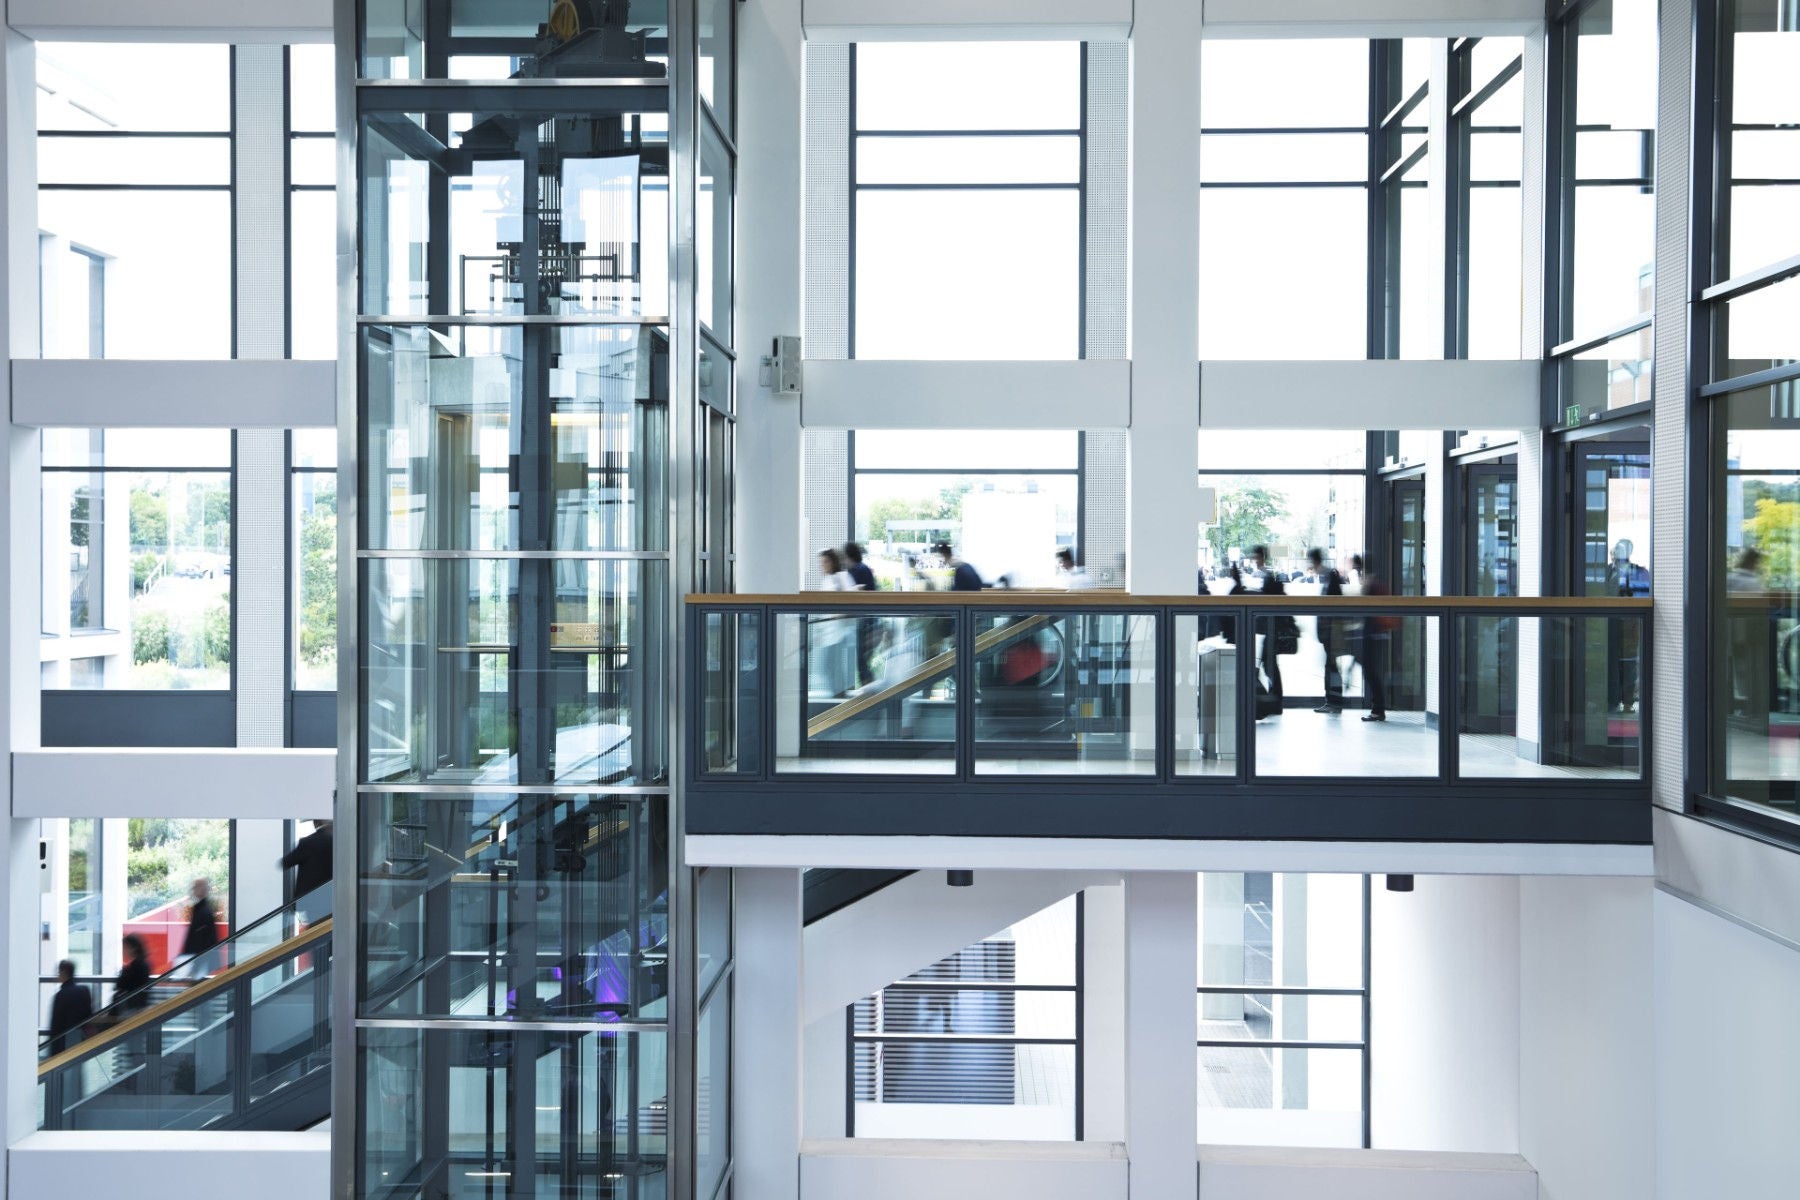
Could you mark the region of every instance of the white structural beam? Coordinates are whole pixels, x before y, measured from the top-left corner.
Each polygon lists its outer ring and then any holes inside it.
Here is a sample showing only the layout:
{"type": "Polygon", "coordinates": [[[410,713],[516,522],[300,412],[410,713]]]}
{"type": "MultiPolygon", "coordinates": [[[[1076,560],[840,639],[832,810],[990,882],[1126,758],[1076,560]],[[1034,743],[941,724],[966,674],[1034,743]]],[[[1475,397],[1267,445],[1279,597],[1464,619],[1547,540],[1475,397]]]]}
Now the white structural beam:
{"type": "Polygon", "coordinates": [[[147,814],[183,819],[321,819],[330,817],[335,780],[335,749],[24,749],[13,752],[11,778],[12,817],[133,817],[147,814]]]}
{"type": "MultiPolygon", "coordinates": [[[[1132,364],[1123,360],[1039,362],[997,361],[946,361],[807,360],[801,422],[808,428],[993,429],[1091,429],[1128,427],[1132,419],[1132,364]]],[[[1183,410],[1191,425],[1191,365],[1183,410]]]]}
{"type": "Polygon", "coordinates": [[[332,0],[287,0],[246,3],[242,0],[6,0],[7,22],[11,27],[39,40],[78,40],[253,43],[262,42],[330,42],[332,34],[332,0]]]}
{"type": "Polygon", "coordinates": [[[802,1187],[806,1200],[916,1200],[920,1197],[1030,1198],[1034,1200],[1126,1200],[1128,1165],[1124,1146],[1096,1141],[1058,1143],[979,1141],[856,1139],[806,1141],[801,1162],[802,1187]]]}
{"type": "Polygon", "coordinates": [[[798,1200],[801,1126],[803,1039],[801,968],[802,874],[796,870],[748,870],[734,873],[734,909],[732,1081],[733,1195],[748,1200],[798,1200]]]}
{"type": "Polygon", "coordinates": [[[1122,40],[1130,32],[1133,16],[1133,0],[912,0],[904,5],[888,0],[804,0],[806,36],[809,40],[845,42],[888,40],[1056,40],[1093,41],[1122,40]]]}
{"type": "Polygon", "coordinates": [[[1459,1200],[1539,1200],[1538,1173],[1519,1155],[1438,1153],[1395,1151],[1203,1146],[1199,1152],[1198,1193],[1207,1200],[1274,1200],[1300,1196],[1328,1196],[1335,1200],[1437,1200],[1451,1196],[1459,1200]]]}
{"type": "Polygon", "coordinates": [[[1087,871],[975,871],[972,886],[949,888],[942,873],[921,871],[807,926],[804,937],[804,1013],[806,1021],[819,1021],[861,999],[1090,886],[1117,884],[1118,874],[1087,871]]]}
{"type": "Polygon", "coordinates": [[[121,1180],[128,1180],[132,1200],[187,1200],[209,1189],[209,1181],[225,1194],[257,1196],[257,1200],[318,1200],[330,1194],[328,1171],[330,1132],[324,1129],[304,1132],[127,1131],[34,1133],[9,1147],[7,1170],[12,1196],[23,1198],[102,1196],[118,1192],[121,1180]]]}
{"type": "Polygon", "coordinates": [[[1651,846],[1578,844],[1268,841],[876,836],[787,836],[691,834],[685,843],[690,866],[868,868],[930,870],[948,869],[1207,872],[1212,871],[1448,874],[1649,876],[1653,869],[1651,846]]]}
{"type": "Polygon", "coordinates": [[[1795,947],[1800,947],[1800,857],[1788,850],[1700,820],[1659,809],[1653,813],[1657,885],[1664,890],[1795,947]]]}
{"type": "Polygon", "coordinates": [[[40,427],[288,428],[336,426],[336,364],[331,361],[285,360],[227,360],[15,359],[11,364],[13,424],[40,427]]]}
{"type": "Polygon", "coordinates": [[[1540,366],[1536,361],[1478,360],[1263,361],[1220,360],[1203,363],[1200,370],[1200,419],[1202,428],[1245,428],[1449,430],[1475,428],[1526,429],[1540,425],[1540,366]]]}
{"type": "Polygon", "coordinates": [[[1199,255],[1200,5],[1193,0],[1136,0],[1130,49],[1129,260],[1128,300],[1132,398],[1128,452],[1126,577],[1131,590],[1140,594],[1191,594],[1194,587],[1200,504],[1194,391],[1199,350],[1199,302],[1195,268],[1199,255]]]}
{"type": "Polygon", "coordinates": [[[1544,24],[1543,0],[1361,0],[1350,6],[1339,0],[1203,0],[1205,36],[1326,38],[1333,37],[1378,38],[1520,35],[1544,24]]]}
{"type": "Polygon", "coordinates": [[[802,67],[801,0],[763,0],[738,8],[738,227],[755,233],[736,242],[737,343],[743,350],[737,360],[736,388],[741,419],[736,428],[736,584],[750,592],[787,592],[795,586],[794,564],[800,561],[802,440],[799,402],[777,396],[760,382],[759,362],[776,336],[801,334],[802,258],[802,67]]]}
{"type": "Polygon", "coordinates": [[[1197,876],[1185,873],[1132,873],[1124,879],[1125,981],[1124,1060],[1124,1129],[1130,1160],[1130,1196],[1169,1197],[1190,1194],[1195,1187],[1198,1011],[1195,994],[1199,933],[1197,876]]]}

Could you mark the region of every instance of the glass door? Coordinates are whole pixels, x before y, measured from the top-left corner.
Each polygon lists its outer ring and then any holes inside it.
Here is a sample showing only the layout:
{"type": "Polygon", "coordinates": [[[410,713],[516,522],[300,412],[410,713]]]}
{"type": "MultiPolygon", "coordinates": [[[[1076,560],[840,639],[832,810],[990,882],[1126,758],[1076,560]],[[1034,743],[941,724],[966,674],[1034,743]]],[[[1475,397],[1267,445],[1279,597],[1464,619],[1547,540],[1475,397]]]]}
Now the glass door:
{"type": "MultiPolygon", "coordinates": [[[[1486,597],[1517,596],[1517,530],[1518,484],[1516,460],[1509,458],[1466,465],[1461,472],[1462,553],[1460,586],[1463,595],[1486,597]]],[[[1516,727],[1518,638],[1516,622],[1509,620],[1464,621],[1460,649],[1464,681],[1464,733],[1513,733],[1516,727]]]]}
{"type": "MultiPolygon", "coordinates": [[[[1391,480],[1387,484],[1388,523],[1385,560],[1392,565],[1393,592],[1401,596],[1422,596],[1427,594],[1426,550],[1427,514],[1425,481],[1421,475],[1391,480]]],[[[1424,710],[1426,700],[1425,657],[1422,646],[1412,644],[1425,635],[1426,621],[1402,621],[1393,633],[1390,651],[1389,707],[1424,710]]]]}

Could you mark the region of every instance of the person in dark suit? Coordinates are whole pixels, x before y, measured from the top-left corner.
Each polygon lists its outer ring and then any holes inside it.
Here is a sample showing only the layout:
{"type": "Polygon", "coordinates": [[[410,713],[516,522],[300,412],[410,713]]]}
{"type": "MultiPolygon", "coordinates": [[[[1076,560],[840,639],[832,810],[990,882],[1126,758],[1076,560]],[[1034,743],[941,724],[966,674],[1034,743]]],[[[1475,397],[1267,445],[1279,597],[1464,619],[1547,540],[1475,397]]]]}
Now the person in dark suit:
{"type": "Polygon", "coordinates": [[[952,572],[952,578],[949,591],[981,591],[984,585],[977,571],[971,565],[957,557],[948,542],[937,544],[934,550],[952,572]]]}
{"type": "Polygon", "coordinates": [[[75,982],[75,966],[70,960],[63,960],[58,965],[59,988],[53,996],[49,1028],[50,1038],[49,1051],[53,1056],[83,1040],[85,1026],[93,1017],[93,998],[89,988],[75,982]]]}
{"type": "MultiPolygon", "coordinates": [[[[876,618],[864,617],[856,621],[857,650],[856,655],[857,683],[859,687],[873,682],[876,678],[873,662],[873,655],[881,639],[880,621],[876,618]]],[[[864,550],[859,543],[852,541],[844,545],[841,552],[846,571],[857,590],[879,591],[879,584],[873,571],[866,563],[864,550]]]]}
{"type": "MultiPolygon", "coordinates": [[[[1286,614],[1261,621],[1267,629],[1262,641],[1259,659],[1263,674],[1267,679],[1267,696],[1258,700],[1257,719],[1281,714],[1284,692],[1278,658],[1280,637],[1294,619],[1286,614]]],[[[1278,574],[1268,568],[1268,550],[1262,544],[1252,547],[1251,557],[1255,576],[1261,579],[1260,593],[1266,595],[1285,595],[1285,586],[1278,574]]]]}
{"type": "Polygon", "coordinates": [[[187,977],[194,980],[202,979],[211,973],[215,966],[213,953],[220,940],[217,930],[218,917],[210,896],[209,881],[201,877],[193,882],[188,924],[181,948],[181,955],[188,960],[187,977]]]}
{"type": "Polygon", "coordinates": [[[316,921],[332,913],[333,841],[332,822],[321,820],[310,834],[300,839],[280,861],[281,867],[295,869],[293,899],[304,908],[305,920],[316,921]]]}
{"type": "MultiPolygon", "coordinates": [[[[1316,623],[1316,634],[1324,653],[1324,672],[1325,702],[1313,710],[1321,714],[1334,715],[1341,714],[1344,696],[1344,677],[1339,664],[1341,658],[1348,650],[1345,623],[1342,619],[1319,616],[1316,623]]],[[[1309,573],[1319,585],[1323,596],[1343,596],[1345,579],[1335,566],[1326,566],[1322,549],[1313,548],[1308,551],[1309,573]]]]}
{"type": "Polygon", "coordinates": [[[112,1004],[123,1008],[122,1017],[148,1007],[151,999],[148,989],[151,982],[151,974],[146,947],[138,934],[126,934],[122,940],[124,962],[116,976],[113,986],[112,1004]]]}

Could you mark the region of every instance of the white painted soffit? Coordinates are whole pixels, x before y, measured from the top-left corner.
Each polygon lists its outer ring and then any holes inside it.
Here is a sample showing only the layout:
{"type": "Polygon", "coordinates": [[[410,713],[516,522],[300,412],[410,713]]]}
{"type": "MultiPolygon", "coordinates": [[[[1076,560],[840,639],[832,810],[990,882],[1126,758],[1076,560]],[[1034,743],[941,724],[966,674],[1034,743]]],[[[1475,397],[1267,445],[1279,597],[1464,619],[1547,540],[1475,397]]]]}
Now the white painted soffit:
{"type": "Polygon", "coordinates": [[[7,23],[14,29],[40,40],[132,41],[137,42],[323,43],[332,41],[334,0],[6,0],[7,23]]]}
{"type": "Polygon", "coordinates": [[[1204,0],[1202,36],[1249,38],[1379,38],[1525,35],[1544,24],[1545,14],[1543,0],[1294,0],[1204,0]]]}
{"type": "Polygon", "coordinates": [[[11,362],[13,424],[37,427],[298,428],[336,426],[336,362],[328,360],[226,360],[16,359],[11,362]]]}
{"type": "Polygon", "coordinates": [[[980,40],[1119,41],[1128,37],[1133,17],[1133,0],[803,0],[803,27],[808,40],[827,42],[980,40]]]}

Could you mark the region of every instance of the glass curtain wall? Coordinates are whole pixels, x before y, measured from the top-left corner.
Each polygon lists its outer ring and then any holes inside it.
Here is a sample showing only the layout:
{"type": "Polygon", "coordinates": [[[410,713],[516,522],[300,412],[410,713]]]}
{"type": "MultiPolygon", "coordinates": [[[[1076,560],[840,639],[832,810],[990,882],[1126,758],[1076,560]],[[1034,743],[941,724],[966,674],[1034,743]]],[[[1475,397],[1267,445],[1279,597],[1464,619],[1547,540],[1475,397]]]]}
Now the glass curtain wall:
{"type": "Polygon", "coordinates": [[[288,105],[288,222],[289,358],[330,359],[337,357],[337,308],[335,150],[336,125],[332,47],[325,45],[295,45],[287,48],[288,105]]]}
{"type": "Polygon", "coordinates": [[[1759,0],[1715,0],[1702,13],[1699,94],[1713,98],[1695,141],[1700,160],[1695,177],[1712,185],[1695,210],[1710,213],[1711,229],[1700,229],[1707,271],[1694,282],[1702,300],[1694,363],[1699,395],[1696,428],[1709,429],[1709,485],[1704,514],[1711,549],[1695,591],[1708,596],[1717,618],[1709,622],[1710,671],[1707,732],[1710,784],[1701,807],[1790,839],[1800,839],[1800,235],[1791,216],[1800,193],[1800,96],[1793,84],[1793,66],[1800,58],[1800,12],[1793,4],[1759,0]]]}
{"type": "Polygon", "coordinates": [[[851,182],[852,186],[852,357],[874,359],[1073,359],[1083,357],[1080,322],[1084,144],[1083,49],[1080,43],[884,42],[852,46],[851,182]]]}
{"type": "Polygon", "coordinates": [[[1370,86],[1372,43],[1361,40],[1207,40],[1201,47],[1200,355],[1201,359],[1361,359],[1367,357],[1371,136],[1382,115],[1370,86]]]}
{"type": "Polygon", "coordinates": [[[1437,44],[1425,38],[1374,42],[1374,89],[1380,114],[1373,144],[1378,183],[1371,215],[1375,244],[1382,257],[1371,277],[1372,357],[1419,359],[1439,358],[1443,352],[1432,275],[1438,267],[1430,245],[1440,227],[1433,210],[1428,132],[1431,56],[1437,44]]]}
{"type": "Polygon", "coordinates": [[[1655,237],[1654,159],[1657,105],[1658,7],[1654,0],[1574,0],[1555,16],[1550,32],[1552,213],[1549,231],[1551,261],[1548,324],[1558,384],[1550,423],[1575,426],[1610,410],[1650,401],[1655,237]]]}
{"type": "Polygon", "coordinates": [[[1525,89],[1521,38],[1479,38],[1452,43],[1449,64],[1453,95],[1449,146],[1454,204],[1449,226],[1454,288],[1447,311],[1447,349],[1451,358],[1514,359],[1520,357],[1523,310],[1522,209],[1521,188],[1525,89]]]}
{"type": "Polygon", "coordinates": [[[702,512],[671,483],[689,479],[701,430],[701,312],[716,356],[729,353],[731,4],[708,3],[561,5],[509,0],[477,9],[368,0],[338,74],[367,81],[353,87],[358,261],[353,449],[358,503],[339,522],[355,599],[353,695],[353,798],[338,807],[355,840],[356,969],[339,1003],[353,1010],[338,1105],[356,1124],[335,1164],[337,1190],[367,1197],[713,1197],[729,1186],[729,986],[696,989],[691,890],[672,831],[674,598],[698,577],[702,512]],[[708,1085],[698,1113],[695,1052],[708,1085]]]}

